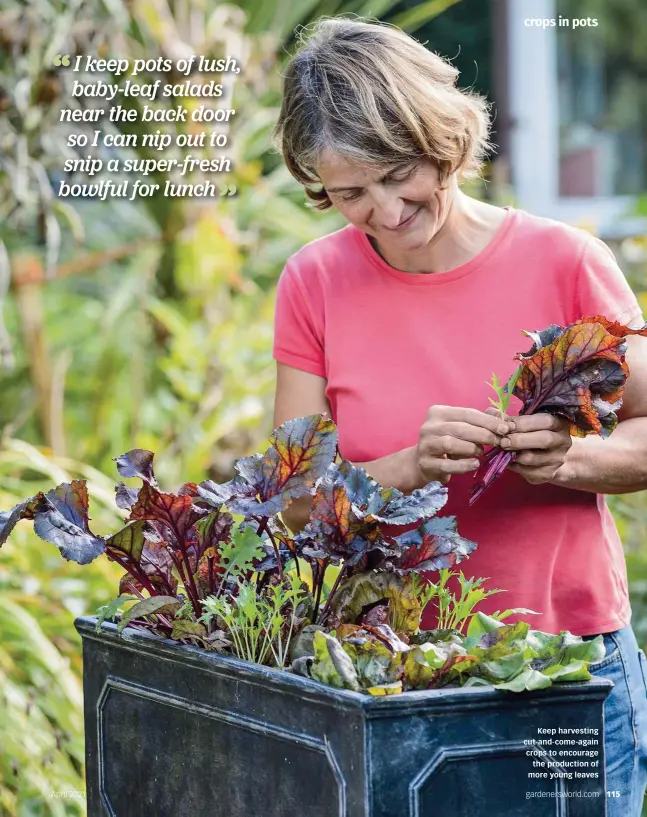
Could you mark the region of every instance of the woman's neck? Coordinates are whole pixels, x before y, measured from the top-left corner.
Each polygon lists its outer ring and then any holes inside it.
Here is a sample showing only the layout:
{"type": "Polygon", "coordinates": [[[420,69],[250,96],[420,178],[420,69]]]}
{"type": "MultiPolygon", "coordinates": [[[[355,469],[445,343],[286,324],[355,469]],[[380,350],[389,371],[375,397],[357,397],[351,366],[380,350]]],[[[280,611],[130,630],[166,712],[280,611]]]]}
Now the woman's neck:
{"type": "Polygon", "coordinates": [[[466,263],[480,253],[491,241],[506,215],[505,210],[469,197],[457,188],[453,196],[451,206],[446,219],[442,226],[426,245],[409,251],[377,244],[375,238],[369,237],[372,246],[389,265],[401,271],[422,274],[448,271],[466,263]]]}

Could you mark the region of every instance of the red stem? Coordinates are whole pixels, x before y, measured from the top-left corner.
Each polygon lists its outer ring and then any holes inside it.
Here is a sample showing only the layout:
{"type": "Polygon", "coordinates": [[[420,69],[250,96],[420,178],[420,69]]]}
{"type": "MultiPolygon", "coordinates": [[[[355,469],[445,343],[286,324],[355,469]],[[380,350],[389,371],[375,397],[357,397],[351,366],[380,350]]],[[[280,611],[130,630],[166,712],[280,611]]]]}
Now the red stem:
{"type": "MultiPolygon", "coordinates": [[[[184,587],[191,602],[196,617],[200,617],[201,613],[197,596],[197,589],[195,592],[195,596],[192,596],[192,588],[185,575],[183,567],[185,560],[180,561],[177,557],[176,553],[170,548],[167,548],[170,554],[184,587]]],[[[189,571],[189,577],[192,578],[190,574],[190,565],[186,565],[189,571]]],[[[193,581],[193,589],[195,589],[195,584],[193,581]]]]}
{"type": "Polygon", "coordinates": [[[315,606],[313,614],[313,621],[317,620],[324,580],[326,570],[328,566],[327,564],[319,573],[317,577],[316,588],[313,585],[313,592],[315,596],[315,606]]]}
{"type": "Polygon", "coordinates": [[[484,457],[484,464],[487,468],[482,478],[471,490],[468,504],[471,506],[484,492],[503,472],[511,462],[515,460],[516,456],[516,452],[508,452],[497,447],[490,450],[484,457]]]}
{"type": "MultiPolygon", "coordinates": [[[[171,629],[172,629],[173,625],[163,614],[159,613],[155,613],[151,615],[156,615],[164,625],[171,629]]],[[[130,588],[131,592],[138,596],[142,601],[145,597],[141,594],[137,588],[132,585],[129,581],[127,585],[130,588]]]]}
{"type": "Polygon", "coordinates": [[[346,571],[346,564],[340,570],[334,583],[322,612],[318,623],[323,625],[327,616],[336,591],[340,582],[346,571]]]}
{"type": "MultiPolygon", "coordinates": [[[[202,612],[199,602],[199,595],[188,558],[188,554],[184,546],[184,537],[180,533],[174,522],[172,522],[172,529],[182,555],[182,560],[186,567],[189,582],[187,583],[186,578],[183,578],[183,582],[192,604],[196,617],[200,616],[202,612]]],[[[179,565],[178,572],[180,572],[179,565]]]]}
{"type": "Polygon", "coordinates": [[[276,555],[279,574],[282,581],[284,577],[279,548],[271,532],[268,527],[269,523],[269,517],[254,517],[258,524],[259,525],[257,533],[260,539],[263,532],[267,532],[268,536],[269,537],[276,555]]]}
{"type": "MultiPolygon", "coordinates": [[[[144,586],[149,592],[151,596],[159,595],[151,583],[143,570],[141,572],[136,569],[131,569],[131,566],[128,561],[124,561],[121,556],[115,555],[119,552],[108,548],[106,550],[111,559],[112,559],[118,563],[123,569],[144,586]]],[[[131,562],[131,558],[126,554],[126,558],[131,562]]]]}

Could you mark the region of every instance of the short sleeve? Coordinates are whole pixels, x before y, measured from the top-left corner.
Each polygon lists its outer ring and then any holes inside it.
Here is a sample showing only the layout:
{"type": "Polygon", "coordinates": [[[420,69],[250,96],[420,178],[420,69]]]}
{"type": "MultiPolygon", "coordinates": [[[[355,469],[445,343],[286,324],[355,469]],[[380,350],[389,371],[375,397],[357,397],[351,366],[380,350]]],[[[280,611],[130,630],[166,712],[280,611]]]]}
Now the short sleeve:
{"type": "Polygon", "coordinates": [[[586,240],[578,271],[574,301],[577,314],[576,319],[588,316],[601,315],[611,320],[631,326],[641,326],[645,323],[639,303],[617,262],[613,253],[605,243],[596,237],[589,235],[586,240]]]}
{"type": "Polygon", "coordinates": [[[288,263],[281,274],[277,287],[275,309],[273,356],[277,361],[322,377],[326,377],[325,355],[323,341],[323,328],[316,316],[321,313],[321,305],[314,304],[313,293],[307,293],[296,271],[288,263]]]}

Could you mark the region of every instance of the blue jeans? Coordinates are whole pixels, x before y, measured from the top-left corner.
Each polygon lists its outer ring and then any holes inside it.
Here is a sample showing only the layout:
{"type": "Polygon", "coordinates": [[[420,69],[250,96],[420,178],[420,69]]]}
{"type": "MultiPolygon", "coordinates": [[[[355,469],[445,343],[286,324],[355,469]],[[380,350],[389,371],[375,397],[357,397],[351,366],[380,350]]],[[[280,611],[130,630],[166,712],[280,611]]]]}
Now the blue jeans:
{"type": "MultiPolygon", "coordinates": [[[[606,700],[604,709],[606,772],[606,800],[608,817],[641,817],[644,797],[647,784],[647,659],[643,650],[639,648],[632,627],[629,625],[619,630],[603,634],[606,651],[604,659],[589,666],[592,675],[613,680],[614,686],[606,700]]],[[[587,640],[595,636],[585,636],[587,640]]]]}

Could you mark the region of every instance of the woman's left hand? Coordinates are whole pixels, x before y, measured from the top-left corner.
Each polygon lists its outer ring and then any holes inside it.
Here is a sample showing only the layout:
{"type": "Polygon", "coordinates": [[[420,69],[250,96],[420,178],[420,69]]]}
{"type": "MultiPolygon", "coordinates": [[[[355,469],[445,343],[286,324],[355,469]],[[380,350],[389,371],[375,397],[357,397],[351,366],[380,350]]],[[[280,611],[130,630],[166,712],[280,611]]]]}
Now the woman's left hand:
{"type": "MultiPolygon", "coordinates": [[[[509,469],[519,474],[530,484],[541,484],[551,481],[564,463],[573,442],[569,430],[571,425],[567,419],[543,412],[537,414],[509,417],[516,429],[501,439],[501,449],[516,452],[515,462],[509,465],[509,469]]],[[[487,409],[486,413],[500,413],[495,410],[487,409]]]]}

